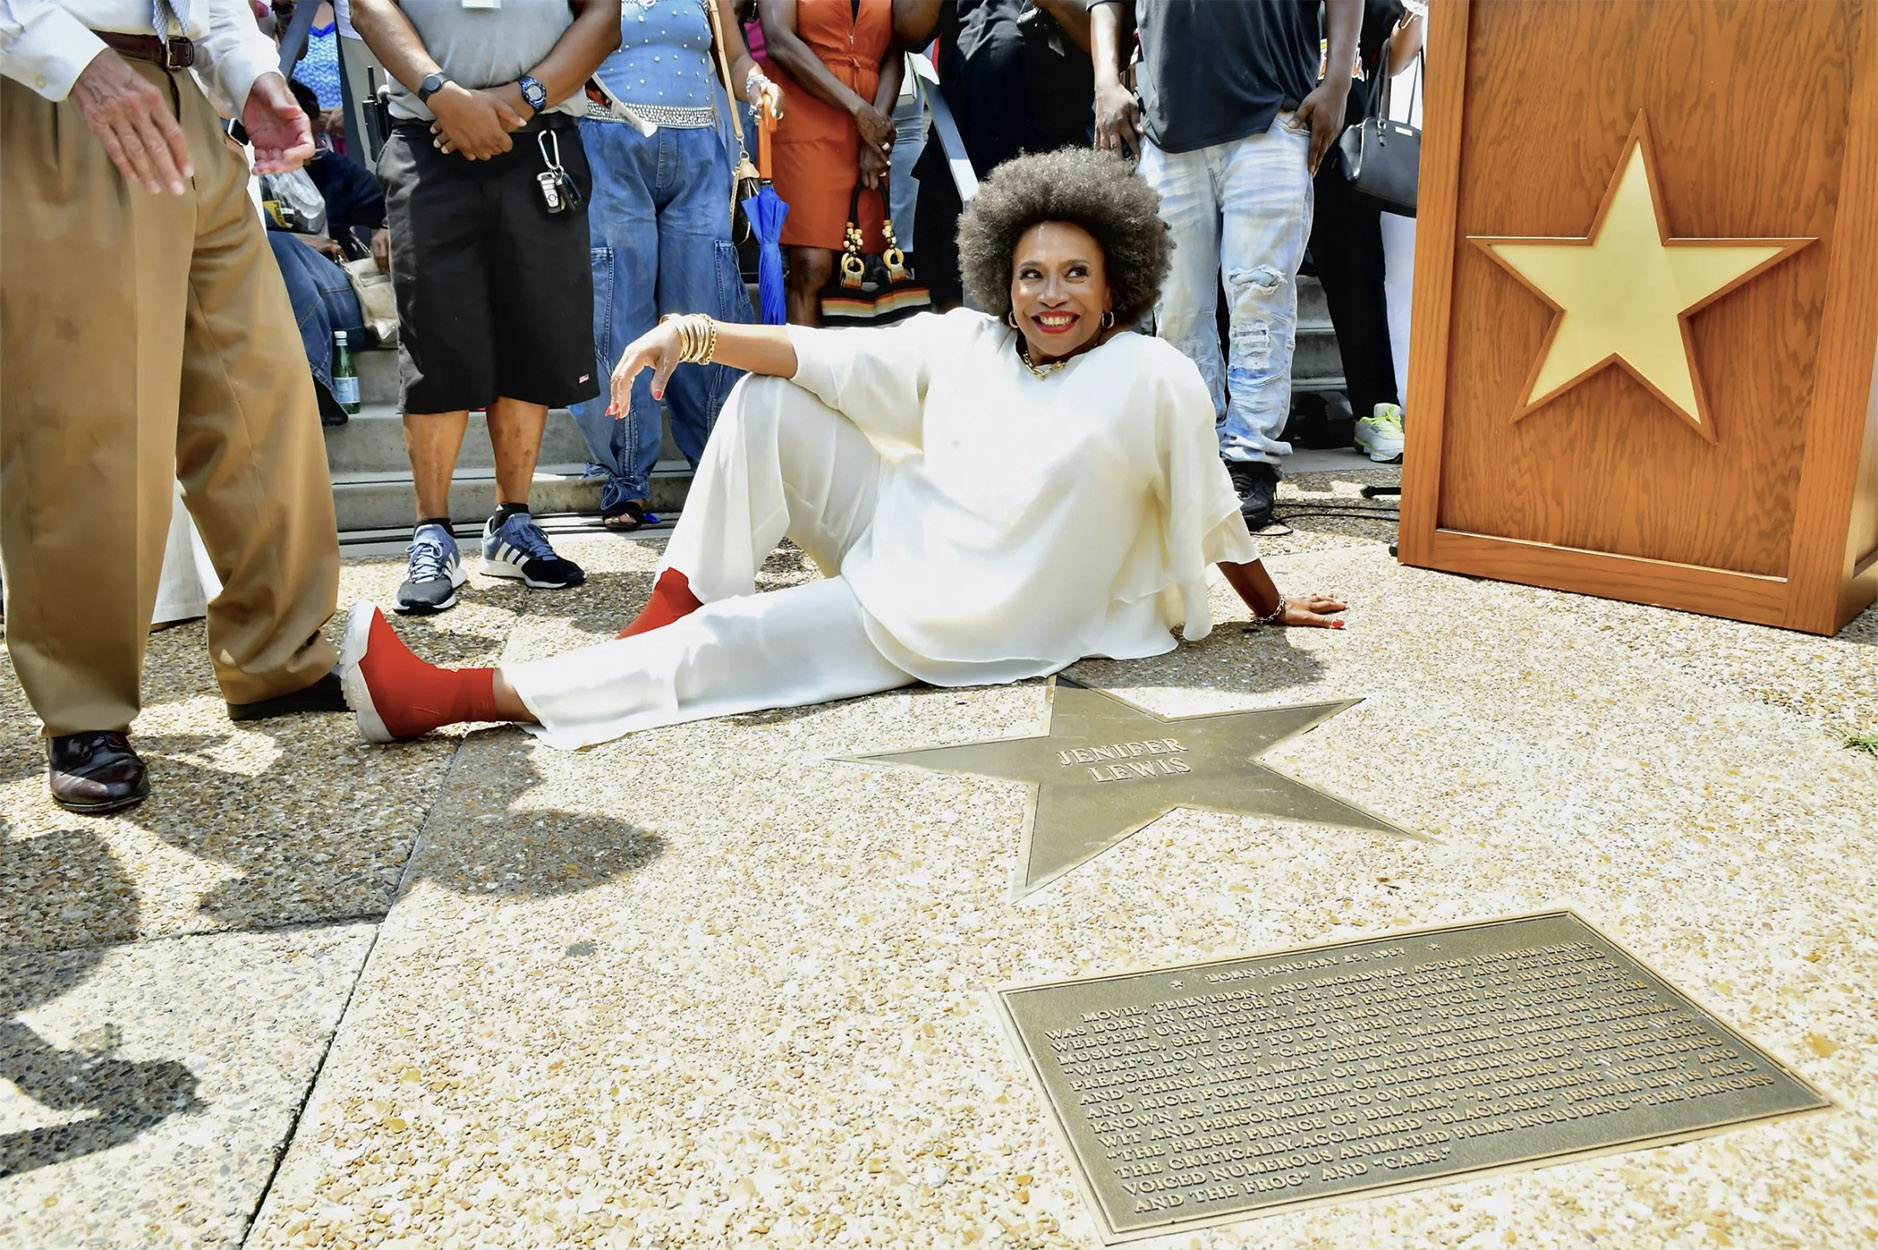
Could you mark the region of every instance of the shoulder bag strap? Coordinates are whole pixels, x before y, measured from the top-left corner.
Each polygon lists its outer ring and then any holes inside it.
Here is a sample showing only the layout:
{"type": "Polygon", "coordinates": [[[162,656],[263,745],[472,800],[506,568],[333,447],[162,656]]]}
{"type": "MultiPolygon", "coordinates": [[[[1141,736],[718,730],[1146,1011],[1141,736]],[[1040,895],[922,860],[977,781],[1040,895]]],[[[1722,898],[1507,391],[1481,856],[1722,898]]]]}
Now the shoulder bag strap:
{"type": "Polygon", "coordinates": [[[285,78],[291,79],[298,62],[304,55],[308,45],[310,31],[319,7],[318,0],[302,0],[294,9],[290,24],[280,38],[279,70],[285,78]]]}
{"type": "MultiPolygon", "coordinates": [[[[700,0],[706,11],[711,27],[714,56],[727,96],[732,127],[738,143],[741,165],[748,164],[749,160],[736,99],[735,89],[730,80],[730,72],[716,0],[700,0]]],[[[716,98],[713,94],[713,108],[716,98]]]]}

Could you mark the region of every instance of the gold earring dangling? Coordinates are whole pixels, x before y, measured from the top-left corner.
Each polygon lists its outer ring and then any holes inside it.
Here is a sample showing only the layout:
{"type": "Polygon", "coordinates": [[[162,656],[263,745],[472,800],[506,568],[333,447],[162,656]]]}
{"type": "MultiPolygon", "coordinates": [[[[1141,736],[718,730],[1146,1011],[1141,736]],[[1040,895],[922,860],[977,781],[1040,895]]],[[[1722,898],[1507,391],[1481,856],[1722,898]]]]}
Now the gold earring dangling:
{"type": "Polygon", "coordinates": [[[1100,323],[1102,328],[1106,330],[1112,328],[1116,323],[1116,316],[1113,310],[1111,309],[1105,311],[1100,323]]]}
{"type": "Polygon", "coordinates": [[[1019,329],[1015,317],[1014,309],[1007,313],[1005,320],[1007,325],[1014,330],[1019,329]]]}

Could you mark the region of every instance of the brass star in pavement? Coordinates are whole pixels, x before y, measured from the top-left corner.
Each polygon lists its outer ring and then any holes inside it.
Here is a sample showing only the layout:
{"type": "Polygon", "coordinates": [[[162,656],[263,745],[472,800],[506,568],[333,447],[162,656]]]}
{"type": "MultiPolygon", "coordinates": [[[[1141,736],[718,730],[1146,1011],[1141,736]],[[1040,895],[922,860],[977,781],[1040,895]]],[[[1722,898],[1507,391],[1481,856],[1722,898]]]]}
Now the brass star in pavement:
{"type": "Polygon", "coordinates": [[[1712,416],[1697,366],[1688,318],[1814,240],[1804,238],[1669,238],[1650,134],[1644,115],[1640,112],[1586,238],[1472,238],[1474,242],[1555,310],[1553,318],[1514,419],[1522,418],[1610,363],[1620,364],[1707,440],[1715,440],[1712,416]]]}
{"type": "Polygon", "coordinates": [[[1107,693],[1058,677],[1047,690],[1046,733],[1040,736],[989,740],[953,746],[858,756],[851,759],[1026,782],[1032,786],[1025,843],[1012,893],[1020,898],[1074,869],[1168,813],[1182,807],[1335,826],[1427,840],[1383,818],[1259,763],[1256,757],[1284,741],[1305,733],[1361,700],[1346,700],[1166,719],[1107,693]]]}

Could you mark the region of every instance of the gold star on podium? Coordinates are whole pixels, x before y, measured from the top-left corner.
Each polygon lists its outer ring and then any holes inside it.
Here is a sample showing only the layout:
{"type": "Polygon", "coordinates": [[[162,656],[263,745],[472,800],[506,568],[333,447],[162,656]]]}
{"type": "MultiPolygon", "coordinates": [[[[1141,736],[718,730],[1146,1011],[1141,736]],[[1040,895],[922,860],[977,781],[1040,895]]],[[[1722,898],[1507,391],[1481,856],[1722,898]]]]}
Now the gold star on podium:
{"type": "Polygon", "coordinates": [[[1650,134],[1644,114],[1639,113],[1587,238],[1471,238],[1552,308],[1555,314],[1514,419],[1519,420],[1610,363],[1620,364],[1707,440],[1716,439],[1710,409],[1696,364],[1688,320],[1692,315],[1812,242],[1811,238],[1669,238],[1650,134]]]}
{"type": "Polygon", "coordinates": [[[852,757],[857,762],[882,763],[1031,783],[1032,797],[1013,895],[1021,898],[1100,854],[1171,811],[1185,807],[1327,825],[1427,841],[1394,823],[1259,763],[1255,757],[1284,741],[1304,733],[1360,701],[1349,700],[1166,719],[1108,694],[1058,677],[1050,683],[1044,735],[852,757]]]}

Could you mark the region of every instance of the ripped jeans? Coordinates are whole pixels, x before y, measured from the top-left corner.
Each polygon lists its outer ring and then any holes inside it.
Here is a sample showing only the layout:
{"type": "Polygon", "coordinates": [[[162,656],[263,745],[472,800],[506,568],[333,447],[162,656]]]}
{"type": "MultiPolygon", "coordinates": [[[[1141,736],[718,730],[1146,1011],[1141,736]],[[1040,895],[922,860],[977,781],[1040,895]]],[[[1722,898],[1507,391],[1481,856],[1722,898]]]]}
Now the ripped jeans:
{"type": "Polygon", "coordinates": [[[1293,113],[1281,112],[1266,133],[1183,153],[1166,153],[1144,138],[1139,172],[1161,196],[1161,211],[1177,247],[1156,313],[1158,332],[1196,363],[1212,394],[1222,459],[1276,463],[1292,449],[1280,439],[1288,418],[1297,310],[1297,276],[1311,228],[1313,193],[1308,167],[1309,132],[1293,129],[1293,113]],[[1222,361],[1215,320],[1222,272],[1229,301],[1229,357],[1222,361]]]}

